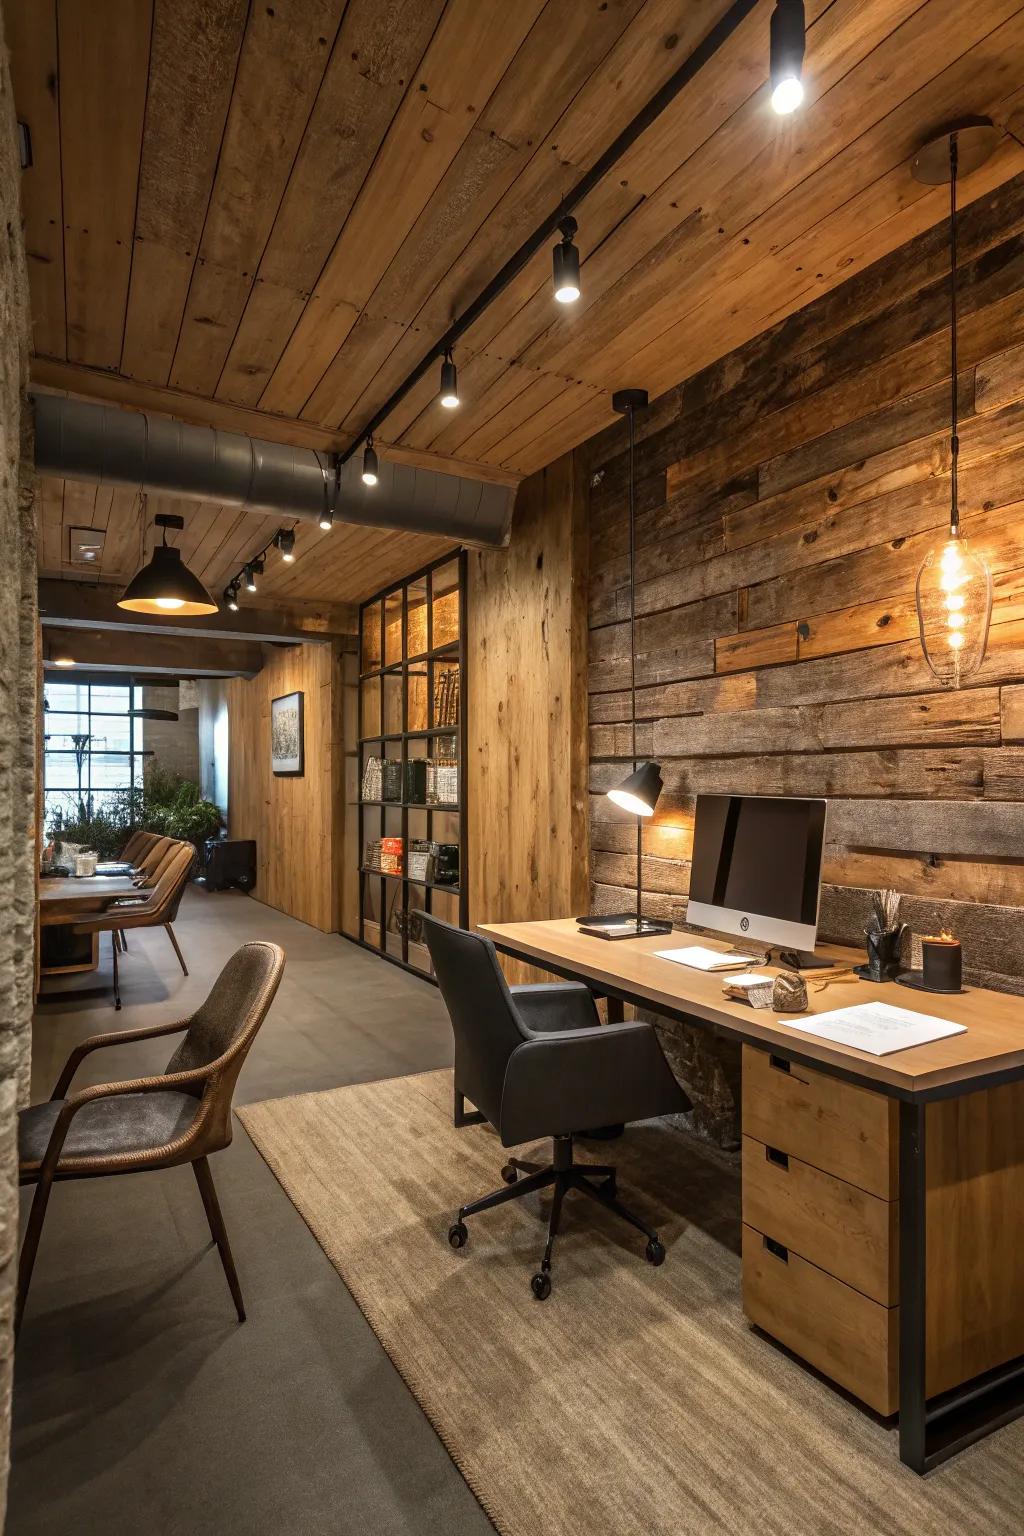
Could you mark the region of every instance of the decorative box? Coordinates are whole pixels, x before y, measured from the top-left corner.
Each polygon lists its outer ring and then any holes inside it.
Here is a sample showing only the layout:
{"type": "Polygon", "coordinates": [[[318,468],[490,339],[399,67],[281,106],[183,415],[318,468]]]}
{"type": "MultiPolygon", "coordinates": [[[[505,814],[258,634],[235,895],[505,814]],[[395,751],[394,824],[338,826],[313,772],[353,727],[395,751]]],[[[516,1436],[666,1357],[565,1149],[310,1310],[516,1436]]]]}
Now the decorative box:
{"type": "Polygon", "coordinates": [[[434,880],[435,857],[436,844],[429,841],[410,841],[408,856],[408,873],[411,878],[418,880],[430,881],[434,880]]]}
{"type": "Polygon", "coordinates": [[[380,839],[366,841],[364,856],[364,868],[371,870],[379,870],[381,866],[381,846],[380,839]]]}
{"type": "Polygon", "coordinates": [[[428,763],[426,758],[408,759],[404,766],[404,792],[403,799],[410,804],[427,804],[428,763]]]}
{"type": "Polygon", "coordinates": [[[385,837],[380,840],[380,866],[383,873],[399,875],[403,872],[403,846],[402,839],[397,837],[385,837]]]}
{"type": "Polygon", "coordinates": [[[402,798],[402,765],[399,760],[389,759],[384,759],[382,763],[382,790],[381,799],[387,802],[399,802],[402,798]]]}
{"type": "Polygon", "coordinates": [[[459,844],[439,843],[435,845],[435,869],[434,880],[436,884],[457,885],[459,880],[459,844]]]}

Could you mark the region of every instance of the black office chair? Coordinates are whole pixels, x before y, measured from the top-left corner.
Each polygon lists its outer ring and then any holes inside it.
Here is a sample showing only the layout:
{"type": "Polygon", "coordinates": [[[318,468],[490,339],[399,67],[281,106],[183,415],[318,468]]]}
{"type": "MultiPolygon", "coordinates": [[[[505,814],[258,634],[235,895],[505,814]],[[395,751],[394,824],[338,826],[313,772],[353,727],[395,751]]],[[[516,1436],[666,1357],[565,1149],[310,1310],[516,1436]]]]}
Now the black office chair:
{"type": "Polygon", "coordinates": [[[614,1167],[574,1163],[573,1137],[594,1126],[642,1119],[689,1109],[689,1101],[671,1073],[651,1024],[638,1021],[601,1026],[590,990],[575,982],[508,987],[491,941],[425,915],[426,938],[438,983],[452,1022],[455,1039],[455,1123],[491,1122],[505,1148],[549,1136],[553,1138],[552,1163],[543,1167],[513,1158],[500,1171],[507,1187],[461,1207],[448,1235],[453,1248],[462,1248],[468,1239],[465,1218],[537,1190],[554,1186],[547,1241],[539,1272],[532,1277],[531,1288],[536,1299],[545,1300],[551,1291],[551,1256],[565,1194],[571,1189],[581,1191],[640,1230],[647,1238],[646,1259],[659,1266],[666,1256],[657,1234],[617,1199],[614,1167]],[[466,1097],[477,1107],[477,1115],[465,1114],[466,1097]]]}

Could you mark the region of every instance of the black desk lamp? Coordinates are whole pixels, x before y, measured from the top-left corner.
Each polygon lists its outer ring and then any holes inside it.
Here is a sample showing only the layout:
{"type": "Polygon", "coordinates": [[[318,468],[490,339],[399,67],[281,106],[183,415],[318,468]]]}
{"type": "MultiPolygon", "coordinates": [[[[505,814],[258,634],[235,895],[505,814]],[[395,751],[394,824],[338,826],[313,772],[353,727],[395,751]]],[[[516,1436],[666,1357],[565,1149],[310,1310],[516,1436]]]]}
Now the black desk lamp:
{"type": "MultiPolygon", "coordinates": [[[[606,793],[613,803],[637,817],[637,892],[635,926],[632,936],[671,933],[671,921],[644,918],[642,914],[642,828],[644,818],[652,815],[663,788],[660,766],[652,761],[638,762],[636,744],[635,607],[635,410],[648,406],[648,394],[644,389],[625,389],[614,393],[612,399],[613,408],[628,418],[629,430],[628,484],[629,500],[630,660],[631,720],[633,771],[621,784],[606,793]]],[[[629,919],[630,914],[618,914],[606,922],[621,925],[629,919]]],[[[614,935],[619,938],[631,936],[628,931],[614,935]]]]}

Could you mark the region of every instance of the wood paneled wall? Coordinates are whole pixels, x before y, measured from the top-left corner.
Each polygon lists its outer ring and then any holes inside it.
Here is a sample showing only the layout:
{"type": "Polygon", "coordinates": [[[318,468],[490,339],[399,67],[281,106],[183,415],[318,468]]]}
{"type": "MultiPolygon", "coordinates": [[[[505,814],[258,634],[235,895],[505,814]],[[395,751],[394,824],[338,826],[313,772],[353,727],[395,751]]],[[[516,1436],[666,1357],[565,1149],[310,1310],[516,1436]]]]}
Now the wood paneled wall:
{"type": "MultiPolygon", "coordinates": [[[[645,830],[644,875],[649,910],[682,918],[688,882],[693,795],[701,790],[826,796],[831,800],[821,932],[859,943],[871,885],[893,885],[905,894],[904,915],[919,931],[945,926],[962,936],[969,975],[1024,991],[1024,815],[1024,243],[1024,177],[966,208],[961,223],[960,401],[964,532],[993,570],[995,598],[989,654],[979,674],[960,693],[940,690],[921,656],[914,609],[914,581],[924,554],[949,519],[948,228],[942,224],[655,401],[640,424],[637,613],[639,751],[662,762],[666,788],[654,824],[645,830]]],[[[584,449],[590,493],[590,748],[592,860],[595,904],[607,910],[628,904],[636,883],[635,823],[613,809],[602,793],[622,776],[629,745],[626,463],[624,431],[616,426],[584,449]]]]}
{"type": "Polygon", "coordinates": [[[257,839],[257,884],[253,894],[262,901],[325,932],[338,929],[343,814],[341,708],[341,653],[336,642],[279,648],[266,645],[264,669],[252,680],[232,679],[227,685],[230,745],[229,766],[229,836],[257,839]],[[270,700],[296,690],[304,694],[305,772],[302,777],[275,777],[271,770],[270,700]]]}
{"type": "MultiPolygon", "coordinates": [[[[468,781],[470,916],[473,923],[563,916],[586,909],[589,881],[586,823],[586,549],[579,467],[569,454],[521,484],[517,495],[510,546],[502,551],[471,551],[468,560],[468,781]]],[[[528,969],[509,962],[505,969],[513,981],[529,979],[528,969]]]]}

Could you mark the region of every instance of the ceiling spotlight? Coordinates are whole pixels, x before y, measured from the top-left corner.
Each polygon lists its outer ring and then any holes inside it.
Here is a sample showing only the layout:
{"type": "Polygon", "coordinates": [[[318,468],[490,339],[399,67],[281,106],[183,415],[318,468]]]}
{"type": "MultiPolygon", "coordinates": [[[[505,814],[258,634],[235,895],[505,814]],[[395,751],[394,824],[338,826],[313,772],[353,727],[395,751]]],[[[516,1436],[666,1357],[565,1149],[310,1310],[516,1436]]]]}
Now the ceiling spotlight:
{"type": "Polygon", "coordinates": [[[580,296],[580,267],[579,252],[573,240],[578,228],[576,220],[569,215],[558,222],[562,237],[561,243],[555,245],[552,250],[554,295],[557,302],[568,304],[577,301],[580,296]]]}
{"type": "Polygon", "coordinates": [[[238,585],[235,580],[225,589],[224,596],[224,600],[227,607],[231,612],[239,612],[239,606],[237,598],[238,594],[238,585]]]}
{"type": "Polygon", "coordinates": [[[805,17],[803,0],[777,0],[770,27],[770,66],[771,100],[774,110],[781,115],[788,115],[797,109],[804,99],[802,68],[805,50],[805,17]]]}
{"type": "Polygon", "coordinates": [[[280,552],[283,560],[288,563],[293,563],[295,558],[294,550],[295,542],[294,530],[281,528],[274,537],[274,544],[280,552]]]}
{"type": "Polygon", "coordinates": [[[217,613],[217,605],[200,581],[181,560],[180,550],[166,543],[167,528],[182,530],[185,522],[181,516],[157,515],[154,523],[162,530],[163,542],[154,549],[151,560],[138,571],[118,601],[118,606],[129,611],[154,614],[173,612],[190,616],[217,613]]]}
{"type": "Polygon", "coordinates": [[[244,577],[246,590],[251,593],[255,593],[257,589],[256,577],[263,574],[264,568],[264,562],[261,558],[248,563],[245,568],[244,577]]]}
{"type": "Polygon", "coordinates": [[[373,486],[378,483],[379,473],[378,458],[374,448],[372,435],[367,440],[363,458],[362,478],[364,485],[373,486]]]}
{"type": "Polygon", "coordinates": [[[329,507],[325,507],[319,517],[319,526],[322,531],[330,531],[333,525],[333,510],[329,507]]]}
{"type": "Polygon", "coordinates": [[[442,364],[439,395],[441,406],[451,409],[458,407],[460,403],[458,391],[457,369],[452,357],[451,348],[446,348],[444,355],[444,359],[442,364]]]}

